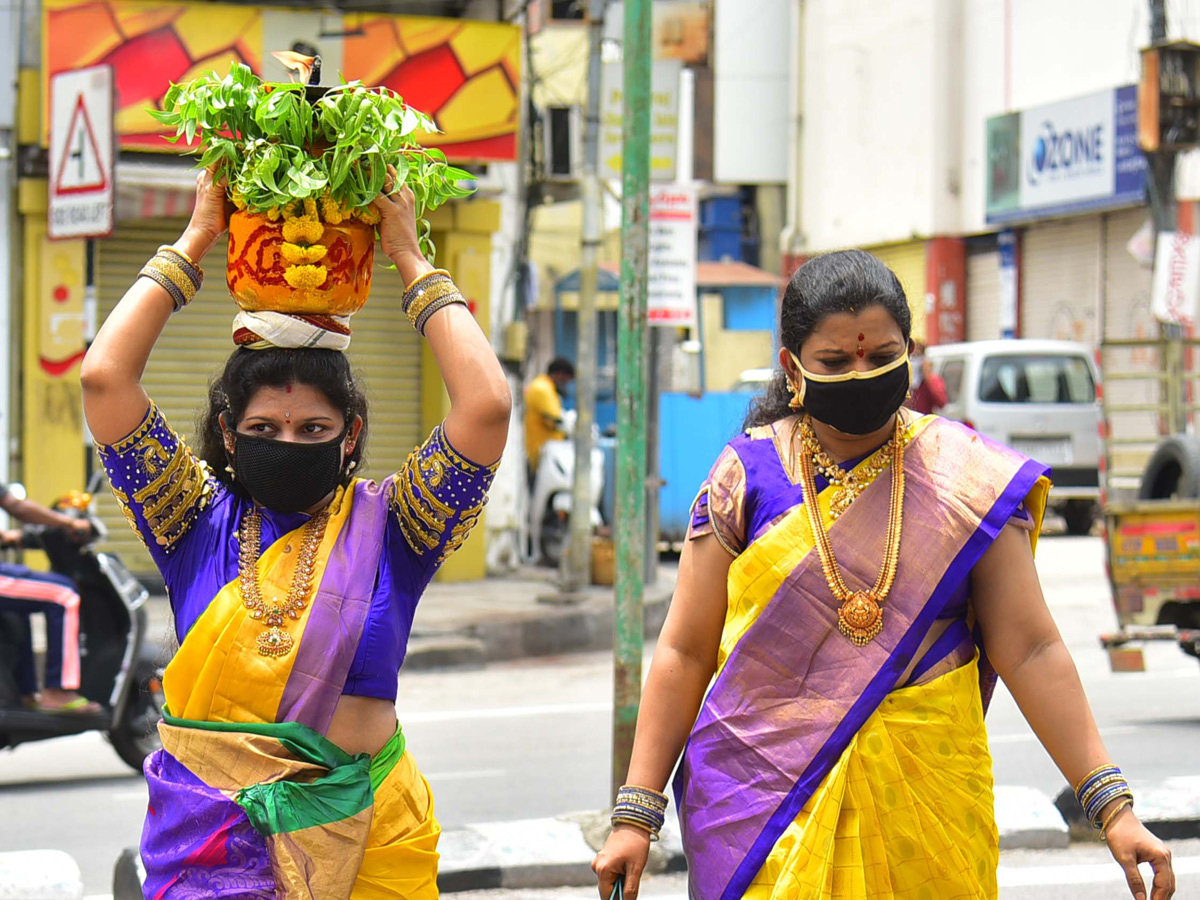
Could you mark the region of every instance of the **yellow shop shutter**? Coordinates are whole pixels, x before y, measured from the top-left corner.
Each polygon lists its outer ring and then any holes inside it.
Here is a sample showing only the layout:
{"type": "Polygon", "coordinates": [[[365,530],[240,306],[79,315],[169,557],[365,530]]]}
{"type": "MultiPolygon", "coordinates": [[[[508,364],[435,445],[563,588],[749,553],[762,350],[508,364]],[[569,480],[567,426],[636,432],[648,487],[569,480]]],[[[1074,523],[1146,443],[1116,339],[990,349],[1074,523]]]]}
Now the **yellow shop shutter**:
{"type": "MultiPolygon", "coordinates": [[[[377,263],[370,302],[353,320],[354,336],[349,353],[357,375],[365,382],[370,404],[370,430],[364,476],[381,479],[396,469],[420,440],[420,340],[399,308],[403,291],[398,274],[377,263]]],[[[205,260],[206,283],[191,305],[170,320],[150,359],[142,383],[176,430],[195,446],[196,421],[206,402],[208,383],[220,371],[233,348],[231,336],[235,308],[228,295],[224,279],[225,240],[221,241],[205,260]]],[[[137,276],[139,270],[161,244],[171,242],[185,227],[186,219],[154,219],[122,223],[113,237],[97,243],[98,314],[102,322],[137,276]]],[[[127,524],[107,490],[100,496],[99,509],[109,529],[108,549],[118,551],[134,573],[152,575],[155,566],[127,524]]]]}
{"type": "Polygon", "coordinates": [[[905,292],[912,315],[912,337],[924,342],[926,332],[925,323],[926,269],[925,241],[914,241],[905,243],[867,248],[867,251],[884,263],[897,275],[905,292]]]}

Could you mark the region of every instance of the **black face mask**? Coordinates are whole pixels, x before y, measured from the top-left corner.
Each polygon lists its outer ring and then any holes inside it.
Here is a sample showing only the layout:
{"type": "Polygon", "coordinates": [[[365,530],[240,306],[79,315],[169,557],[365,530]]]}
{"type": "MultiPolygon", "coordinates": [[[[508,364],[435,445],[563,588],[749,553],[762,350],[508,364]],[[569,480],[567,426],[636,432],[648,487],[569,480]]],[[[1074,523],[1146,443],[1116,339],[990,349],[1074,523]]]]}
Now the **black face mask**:
{"type": "Polygon", "coordinates": [[[801,400],[804,410],[817,420],[843,433],[851,435],[868,435],[882,429],[903,404],[910,385],[911,372],[907,354],[890,364],[867,372],[854,372],[833,376],[814,375],[803,368],[793,354],[793,358],[803,377],[801,400]]]}
{"type": "Polygon", "coordinates": [[[237,480],[259,505],[281,513],[295,513],[310,509],[321,501],[340,484],[342,473],[342,443],[345,436],[345,431],[336,438],[322,443],[307,443],[278,440],[238,433],[235,437],[234,466],[237,480]]]}

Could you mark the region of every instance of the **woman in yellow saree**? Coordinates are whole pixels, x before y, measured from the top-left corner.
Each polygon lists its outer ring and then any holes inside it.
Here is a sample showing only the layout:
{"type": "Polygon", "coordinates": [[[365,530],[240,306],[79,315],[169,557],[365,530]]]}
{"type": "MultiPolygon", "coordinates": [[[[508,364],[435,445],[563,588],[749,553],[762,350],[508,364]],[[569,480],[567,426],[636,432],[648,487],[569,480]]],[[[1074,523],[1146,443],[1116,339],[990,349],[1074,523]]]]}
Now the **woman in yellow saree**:
{"type": "Polygon", "coordinates": [[[984,713],[998,672],[1105,836],[1136,897],[1147,898],[1136,864],[1148,860],[1155,868],[1153,900],[1166,900],[1174,890],[1168,851],[1131,814],[1131,791],[1102,746],[1074,668],[1042,599],[1032,559],[1049,485],[1046,468],[957,424],[901,409],[909,386],[910,314],[900,283],[881,262],[857,250],[812,259],[795,273],[781,301],[781,375],[722,454],[697,498],[677,589],[647,680],[627,785],[617,793],[612,834],[594,863],[603,899],[620,876],[635,897],[651,838],[662,822],[665,785],[682,751],[674,785],[693,899],[704,900],[995,900],[998,844],[984,713]]]}
{"type": "Polygon", "coordinates": [[[256,334],[233,354],[211,388],[197,457],[171,428],[139,383],[152,349],[174,311],[182,311],[201,278],[199,262],[226,228],[226,191],[203,172],[190,225],[174,246],[162,248],[104,323],[83,365],[85,410],[115,494],[164,576],[181,645],[164,676],[163,748],[146,761],[149,801],[142,841],[146,898],[165,900],[199,897],[365,900],[437,898],[438,826],[428,785],[408,753],[395,711],[397,680],[418,599],[441,563],[462,544],[482,513],[495,465],[505,443],[510,407],[507,381],[494,353],[447,273],[434,270],[419,252],[411,191],[386,192],[377,199],[381,245],[409,286],[409,318],[429,342],[452,401],[448,416],[398,472],[380,484],[352,476],[364,452],[367,404],[342,351],[349,331],[321,316],[258,316],[271,327],[270,340],[256,334]]]}

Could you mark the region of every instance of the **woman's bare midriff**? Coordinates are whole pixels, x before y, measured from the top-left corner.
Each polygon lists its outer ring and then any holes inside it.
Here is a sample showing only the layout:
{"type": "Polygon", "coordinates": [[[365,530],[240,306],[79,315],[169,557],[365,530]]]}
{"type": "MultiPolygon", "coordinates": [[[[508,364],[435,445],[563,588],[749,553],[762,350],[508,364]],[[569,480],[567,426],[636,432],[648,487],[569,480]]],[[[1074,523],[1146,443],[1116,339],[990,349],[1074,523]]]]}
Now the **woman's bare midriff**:
{"type": "Polygon", "coordinates": [[[327,736],[329,740],[348,753],[354,755],[361,753],[375,755],[395,733],[397,724],[395,703],[384,699],[343,695],[338,702],[327,736]]]}

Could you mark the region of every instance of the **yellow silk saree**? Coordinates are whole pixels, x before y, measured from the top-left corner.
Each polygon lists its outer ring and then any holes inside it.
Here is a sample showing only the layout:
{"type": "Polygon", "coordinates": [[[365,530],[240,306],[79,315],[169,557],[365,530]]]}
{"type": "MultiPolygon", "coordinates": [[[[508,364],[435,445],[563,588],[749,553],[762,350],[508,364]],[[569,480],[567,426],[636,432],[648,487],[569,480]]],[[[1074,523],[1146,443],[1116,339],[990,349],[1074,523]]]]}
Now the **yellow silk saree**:
{"type": "MultiPolygon", "coordinates": [[[[995,900],[997,847],[984,711],[995,678],[970,613],[968,574],[1002,528],[1017,519],[1036,536],[1048,487],[1044,468],[954,423],[927,416],[907,423],[905,511],[898,576],[885,604],[884,631],[864,647],[856,647],[837,629],[837,605],[824,578],[803,502],[769,430],[756,429],[731,443],[698,504],[724,546],[736,555],[729,574],[729,604],[715,679],[688,741],[675,786],[693,897],[699,900],[732,900],[743,897],[783,900],[995,900]]],[[[844,576],[853,591],[871,587],[882,561],[892,473],[889,467],[835,521],[830,515],[831,488],[818,485],[820,509],[844,576]]]]}

